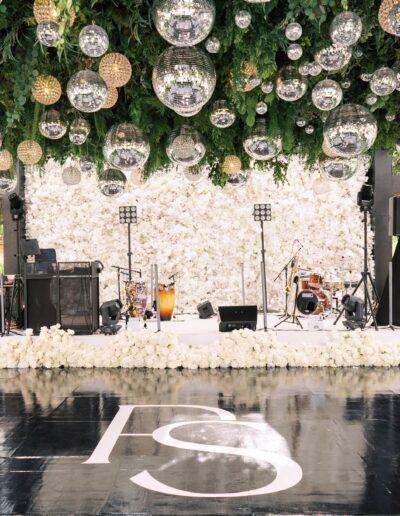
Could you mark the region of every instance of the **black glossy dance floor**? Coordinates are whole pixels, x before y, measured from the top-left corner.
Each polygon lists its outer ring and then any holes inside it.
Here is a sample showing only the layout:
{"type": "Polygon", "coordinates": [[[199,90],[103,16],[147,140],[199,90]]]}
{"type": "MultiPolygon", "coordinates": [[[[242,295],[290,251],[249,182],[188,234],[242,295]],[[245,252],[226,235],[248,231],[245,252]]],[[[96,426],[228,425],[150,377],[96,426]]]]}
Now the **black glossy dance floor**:
{"type": "Polygon", "coordinates": [[[400,514],[400,371],[374,369],[322,370],[155,371],[109,370],[0,371],[0,514],[42,514],[235,515],[332,513],[337,514],[400,514]]]}

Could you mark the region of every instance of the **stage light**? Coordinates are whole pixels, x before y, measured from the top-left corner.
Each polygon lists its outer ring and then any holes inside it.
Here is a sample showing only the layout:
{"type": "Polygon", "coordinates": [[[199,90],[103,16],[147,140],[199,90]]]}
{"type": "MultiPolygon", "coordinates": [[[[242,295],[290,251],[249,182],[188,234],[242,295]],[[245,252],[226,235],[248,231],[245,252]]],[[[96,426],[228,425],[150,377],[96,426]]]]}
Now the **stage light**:
{"type": "Polygon", "coordinates": [[[102,323],[101,332],[106,335],[114,335],[121,329],[121,325],[116,324],[119,322],[121,316],[122,302],[118,299],[114,299],[114,300],[103,303],[100,308],[99,311],[102,318],[102,323]]]}
{"type": "Polygon", "coordinates": [[[137,207],[135,206],[120,206],[119,209],[119,219],[121,224],[133,224],[137,223],[137,207]]]}
{"type": "Polygon", "coordinates": [[[344,309],[345,317],[345,321],[343,321],[344,326],[350,330],[361,329],[365,328],[366,322],[364,316],[364,301],[360,298],[352,295],[346,294],[342,299],[342,304],[344,309]]]}
{"type": "Polygon", "coordinates": [[[254,220],[257,221],[271,221],[272,217],[271,204],[255,204],[254,207],[254,220]]]}
{"type": "Polygon", "coordinates": [[[24,201],[18,194],[14,193],[13,193],[8,196],[10,209],[12,218],[14,221],[18,221],[22,219],[24,215],[24,201]]]}

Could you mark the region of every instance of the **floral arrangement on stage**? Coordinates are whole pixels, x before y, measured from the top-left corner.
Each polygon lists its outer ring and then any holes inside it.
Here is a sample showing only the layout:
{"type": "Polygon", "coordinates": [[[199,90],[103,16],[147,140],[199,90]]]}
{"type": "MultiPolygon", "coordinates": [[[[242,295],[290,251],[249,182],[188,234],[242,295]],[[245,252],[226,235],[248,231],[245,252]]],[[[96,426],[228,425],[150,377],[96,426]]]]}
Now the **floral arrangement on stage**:
{"type": "Polygon", "coordinates": [[[216,368],[305,367],[398,367],[400,363],[400,343],[383,343],[362,331],[330,333],[325,344],[311,344],[307,343],[289,344],[279,342],[273,333],[262,333],[245,330],[235,331],[222,337],[212,345],[202,345],[196,346],[179,343],[178,336],[172,333],[126,332],[99,344],[83,343],[69,331],[64,331],[57,325],[49,329],[43,328],[39,337],[34,338],[31,331],[27,330],[27,334],[19,339],[8,339],[1,344],[0,368],[109,368],[109,367],[170,369],[183,368],[191,369],[216,368]]]}

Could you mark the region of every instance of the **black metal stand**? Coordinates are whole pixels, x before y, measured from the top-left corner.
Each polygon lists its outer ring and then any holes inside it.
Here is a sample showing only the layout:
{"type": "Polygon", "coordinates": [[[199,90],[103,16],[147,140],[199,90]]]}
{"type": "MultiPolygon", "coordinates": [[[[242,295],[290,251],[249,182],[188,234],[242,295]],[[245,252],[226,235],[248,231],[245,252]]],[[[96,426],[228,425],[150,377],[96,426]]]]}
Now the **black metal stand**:
{"type": "Polygon", "coordinates": [[[131,223],[128,223],[128,263],[129,277],[129,281],[133,280],[132,279],[132,260],[131,241],[131,223]]]}
{"type": "Polygon", "coordinates": [[[265,251],[264,227],[263,220],[261,223],[261,242],[262,246],[261,251],[262,258],[261,265],[262,287],[263,303],[263,314],[264,332],[268,331],[267,318],[267,307],[268,303],[267,298],[267,289],[266,274],[265,251]]]}
{"type": "Polygon", "coordinates": [[[288,284],[288,273],[289,265],[292,264],[296,257],[300,252],[302,248],[302,245],[296,252],[294,255],[292,255],[288,262],[287,262],[279,273],[274,280],[275,283],[281,276],[284,271],[285,273],[285,308],[284,313],[280,315],[280,318],[284,318],[288,316],[288,310],[289,292],[287,282],[288,284]]]}
{"type": "Polygon", "coordinates": [[[15,321],[18,327],[22,327],[23,325],[21,322],[22,315],[21,312],[21,300],[24,293],[24,280],[18,273],[14,278],[14,282],[12,288],[10,304],[9,303],[7,318],[7,329],[6,334],[9,335],[11,331],[11,323],[13,318],[13,314],[15,314],[15,321]]]}
{"type": "MultiPolygon", "coordinates": [[[[367,216],[369,211],[368,207],[363,206],[362,209],[363,213],[364,235],[364,269],[361,273],[361,278],[357,284],[352,294],[354,296],[362,284],[364,287],[364,312],[365,324],[367,324],[371,315],[375,329],[378,332],[378,327],[374,309],[369,291],[369,286],[371,287],[376,300],[378,299],[378,293],[373,279],[368,267],[368,233],[367,216]]],[[[335,326],[342,316],[346,308],[343,307],[335,320],[334,324],[335,326]]]]}
{"type": "Polygon", "coordinates": [[[300,321],[299,317],[296,312],[297,308],[297,303],[296,305],[298,294],[299,288],[299,284],[297,281],[296,286],[294,302],[293,310],[291,314],[287,314],[287,316],[274,326],[276,328],[282,324],[286,322],[291,324],[295,324],[299,326],[302,330],[304,328],[303,327],[300,321]]]}

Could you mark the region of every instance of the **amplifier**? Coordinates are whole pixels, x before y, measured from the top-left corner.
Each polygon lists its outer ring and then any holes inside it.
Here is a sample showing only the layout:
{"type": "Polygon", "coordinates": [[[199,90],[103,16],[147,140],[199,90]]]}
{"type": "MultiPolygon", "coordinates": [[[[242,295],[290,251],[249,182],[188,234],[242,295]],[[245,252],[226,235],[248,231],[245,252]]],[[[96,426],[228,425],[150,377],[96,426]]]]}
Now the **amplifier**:
{"type": "Polygon", "coordinates": [[[247,305],[245,306],[221,306],[218,308],[219,314],[219,332],[229,332],[241,329],[248,329],[256,331],[257,325],[257,305],[247,305]]]}

